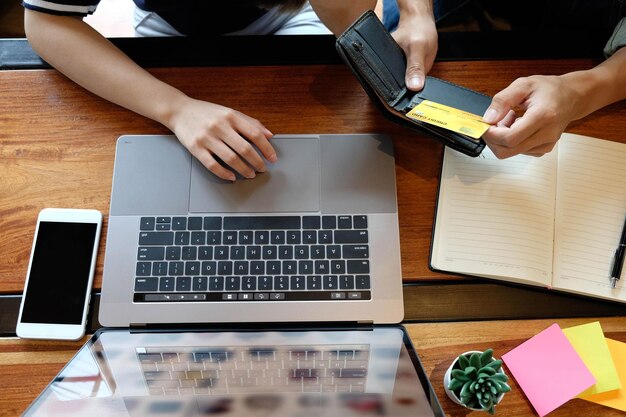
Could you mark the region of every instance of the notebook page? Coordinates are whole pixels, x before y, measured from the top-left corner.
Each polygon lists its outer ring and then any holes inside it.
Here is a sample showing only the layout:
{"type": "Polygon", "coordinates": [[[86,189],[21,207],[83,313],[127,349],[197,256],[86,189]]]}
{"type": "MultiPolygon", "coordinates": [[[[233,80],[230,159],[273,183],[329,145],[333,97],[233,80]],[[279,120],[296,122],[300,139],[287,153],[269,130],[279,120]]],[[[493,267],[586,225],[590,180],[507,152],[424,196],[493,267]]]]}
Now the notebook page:
{"type": "Polygon", "coordinates": [[[548,285],[552,275],[552,264],[557,151],[539,158],[520,155],[506,160],[498,160],[489,149],[485,149],[481,157],[471,158],[446,147],[440,189],[431,263],[434,269],[543,285],[548,285]]]}
{"type": "Polygon", "coordinates": [[[626,274],[612,291],[609,280],[614,252],[617,247],[626,215],[626,144],[613,142],[571,134],[563,134],[559,146],[559,162],[555,240],[555,261],[553,287],[617,300],[626,301],[626,274]]]}

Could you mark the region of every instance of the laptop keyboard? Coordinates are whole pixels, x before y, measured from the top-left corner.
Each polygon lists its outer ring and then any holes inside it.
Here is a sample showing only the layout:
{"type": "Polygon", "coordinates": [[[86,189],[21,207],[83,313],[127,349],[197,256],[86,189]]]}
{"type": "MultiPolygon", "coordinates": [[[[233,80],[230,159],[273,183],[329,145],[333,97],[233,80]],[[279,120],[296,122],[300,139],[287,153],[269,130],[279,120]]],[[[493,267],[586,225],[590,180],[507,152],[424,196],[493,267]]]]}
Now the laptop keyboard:
{"type": "Polygon", "coordinates": [[[369,345],[320,345],[318,346],[291,346],[271,347],[247,346],[215,348],[208,349],[199,347],[194,348],[160,347],[135,348],[140,362],[145,383],[150,395],[216,395],[270,392],[365,392],[369,359],[369,345]]]}
{"type": "Polygon", "coordinates": [[[134,288],[135,302],[287,301],[316,300],[371,300],[368,222],[366,215],[339,215],[335,216],[237,216],[141,217],[134,288]]]}

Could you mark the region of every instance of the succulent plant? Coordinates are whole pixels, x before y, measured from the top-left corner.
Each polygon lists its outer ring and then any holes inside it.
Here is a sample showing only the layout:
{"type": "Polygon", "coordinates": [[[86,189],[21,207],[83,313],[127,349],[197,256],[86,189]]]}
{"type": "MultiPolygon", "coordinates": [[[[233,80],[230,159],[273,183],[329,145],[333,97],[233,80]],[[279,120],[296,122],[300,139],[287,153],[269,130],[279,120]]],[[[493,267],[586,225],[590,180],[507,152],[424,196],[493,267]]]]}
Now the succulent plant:
{"type": "Polygon", "coordinates": [[[471,408],[478,408],[487,411],[491,414],[495,414],[495,405],[498,403],[500,394],[510,391],[510,387],[507,383],[508,377],[501,371],[502,361],[493,359],[493,349],[488,349],[483,352],[475,352],[468,356],[465,354],[460,355],[450,375],[451,376],[448,389],[454,392],[464,406],[471,408]]]}

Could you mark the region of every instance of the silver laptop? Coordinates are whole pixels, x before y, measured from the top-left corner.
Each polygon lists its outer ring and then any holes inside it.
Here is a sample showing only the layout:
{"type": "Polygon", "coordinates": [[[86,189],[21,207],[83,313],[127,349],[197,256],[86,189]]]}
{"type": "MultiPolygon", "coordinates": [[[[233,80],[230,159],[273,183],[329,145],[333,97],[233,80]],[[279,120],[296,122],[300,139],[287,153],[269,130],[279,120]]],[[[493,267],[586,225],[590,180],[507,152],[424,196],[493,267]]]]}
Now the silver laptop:
{"type": "Polygon", "coordinates": [[[314,329],[294,331],[203,331],[133,332],[127,329],[102,329],[93,336],[25,412],[24,416],[69,417],[73,416],[194,417],[213,415],[244,416],[325,417],[343,417],[371,415],[401,417],[437,417],[445,415],[403,328],[399,326],[377,326],[370,329],[314,329]]]}
{"type": "Polygon", "coordinates": [[[282,135],[271,139],[280,161],[252,180],[223,181],[211,174],[172,136],[121,136],[117,143],[99,319],[104,326],[120,327],[176,324],[322,322],[377,323],[399,323],[403,317],[403,306],[394,158],[391,140],[383,135],[357,134],[353,135],[282,135]]]}

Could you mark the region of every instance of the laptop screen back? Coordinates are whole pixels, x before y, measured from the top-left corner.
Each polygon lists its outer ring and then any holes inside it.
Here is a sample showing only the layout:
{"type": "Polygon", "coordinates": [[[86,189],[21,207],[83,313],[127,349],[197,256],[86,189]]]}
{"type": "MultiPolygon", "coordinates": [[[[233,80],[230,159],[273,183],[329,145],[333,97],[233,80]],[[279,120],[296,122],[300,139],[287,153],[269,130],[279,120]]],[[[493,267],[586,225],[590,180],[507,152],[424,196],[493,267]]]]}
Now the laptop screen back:
{"type": "Polygon", "coordinates": [[[406,343],[406,335],[400,326],[362,330],[215,332],[131,333],[126,330],[113,330],[97,333],[60,373],[26,412],[24,416],[68,416],[87,415],[165,417],[202,416],[215,414],[238,416],[354,416],[370,415],[402,417],[407,416],[438,416],[443,414],[418,361],[406,343]]]}

